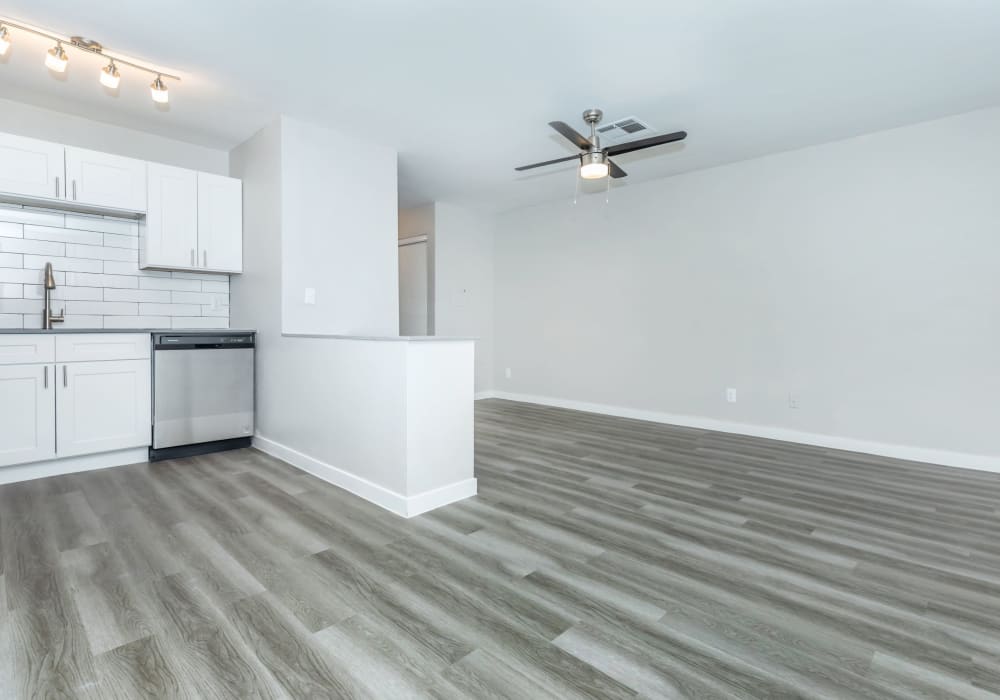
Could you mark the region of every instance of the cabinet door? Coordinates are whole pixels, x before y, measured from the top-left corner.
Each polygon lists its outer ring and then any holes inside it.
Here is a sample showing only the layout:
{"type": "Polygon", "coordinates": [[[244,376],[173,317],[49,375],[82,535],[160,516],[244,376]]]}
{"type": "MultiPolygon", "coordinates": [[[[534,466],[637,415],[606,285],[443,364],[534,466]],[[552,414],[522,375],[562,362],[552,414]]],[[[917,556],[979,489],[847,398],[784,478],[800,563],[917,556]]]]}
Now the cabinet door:
{"type": "Polygon", "coordinates": [[[146,162],[139,160],[88,150],[66,147],[66,198],[72,201],[99,206],[110,207],[137,212],[146,212],[146,162]]]}
{"type": "Polygon", "coordinates": [[[198,173],[198,236],[200,251],[199,264],[202,268],[215,271],[242,272],[242,182],[238,179],[205,173],[198,173]]]}
{"type": "Polygon", "coordinates": [[[0,366],[0,459],[1,466],[55,458],[55,374],[53,365],[32,364],[0,366]]]}
{"type": "Polygon", "coordinates": [[[140,225],[140,268],[152,267],[182,269],[197,269],[196,259],[198,246],[198,232],[197,227],[198,201],[197,173],[191,170],[150,163],[148,167],[148,202],[147,215],[140,225]]]}
{"type": "Polygon", "coordinates": [[[151,438],[150,362],[146,360],[110,361],[67,363],[57,365],[56,394],[57,453],[59,457],[87,454],[149,445],[151,438]]]}
{"type": "Polygon", "coordinates": [[[4,192],[30,196],[62,199],[65,195],[64,145],[0,133],[0,192],[4,192]]]}

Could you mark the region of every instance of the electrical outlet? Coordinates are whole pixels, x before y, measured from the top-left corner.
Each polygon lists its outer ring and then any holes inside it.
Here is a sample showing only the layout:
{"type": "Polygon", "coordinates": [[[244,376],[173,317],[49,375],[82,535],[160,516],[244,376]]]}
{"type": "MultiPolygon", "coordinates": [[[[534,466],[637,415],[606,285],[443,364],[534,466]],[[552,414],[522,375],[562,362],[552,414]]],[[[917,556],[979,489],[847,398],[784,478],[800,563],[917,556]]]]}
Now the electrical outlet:
{"type": "Polygon", "coordinates": [[[788,405],[789,409],[800,409],[800,397],[798,393],[791,392],[793,393],[789,393],[788,400],[788,405]]]}
{"type": "Polygon", "coordinates": [[[737,393],[735,388],[726,388],[726,401],[730,403],[736,403],[737,399],[737,393]]]}
{"type": "Polygon", "coordinates": [[[316,292],[315,288],[305,288],[304,293],[304,303],[308,305],[316,305],[316,292]]]}
{"type": "Polygon", "coordinates": [[[507,379],[511,379],[512,377],[512,372],[511,368],[505,368],[505,378],[507,379]]]}

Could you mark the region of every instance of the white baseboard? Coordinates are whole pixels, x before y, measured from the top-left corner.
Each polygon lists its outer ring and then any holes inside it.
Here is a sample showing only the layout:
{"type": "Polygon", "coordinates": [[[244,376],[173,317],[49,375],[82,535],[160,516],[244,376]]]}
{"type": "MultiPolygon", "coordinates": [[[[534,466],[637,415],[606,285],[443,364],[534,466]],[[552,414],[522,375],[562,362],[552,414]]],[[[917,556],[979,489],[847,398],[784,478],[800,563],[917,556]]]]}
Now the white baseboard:
{"type": "Polygon", "coordinates": [[[727,421],[698,416],[675,414],[549,397],[500,391],[492,391],[492,398],[496,398],[654,422],[771,439],[841,450],[895,458],[904,460],[1000,473],[1000,457],[909,446],[799,431],[792,429],[727,421]]]}
{"type": "Polygon", "coordinates": [[[253,438],[253,446],[265,453],[282,460],[325,481],[348,491],[402,517],[408,518],[477,494],[477,480],[472,478],[408,497],[386,488],[339,468],[330,465],[268,438],[258,435],[253,438]]]}
{"type": "Polygon", "coordinates": [[[412,517],[435,509],[442,506],[459,501],[477,494],[477,478],[471,478],[427,491],[407,498],[407,517],[412,517]]]}
{"type": "Polygon", "coordinates": [[[0,484],[4,484],[93,470],[147,462],[148,458],[148,447],[140,447],[95,454],[85,455],[0,467],[0,484]]]}
{"type": "Polygon", "coordinates": [[[487,390],[475,393],[474,398],[476,401],[496,397],[496,392],[492,390],[487,390]]]}

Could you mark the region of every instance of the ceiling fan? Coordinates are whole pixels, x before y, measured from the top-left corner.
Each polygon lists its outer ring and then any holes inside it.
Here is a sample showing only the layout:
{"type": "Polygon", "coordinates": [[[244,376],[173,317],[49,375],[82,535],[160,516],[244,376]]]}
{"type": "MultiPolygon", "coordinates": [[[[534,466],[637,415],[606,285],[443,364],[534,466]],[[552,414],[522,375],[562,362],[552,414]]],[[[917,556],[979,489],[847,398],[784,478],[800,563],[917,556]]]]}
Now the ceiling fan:
{"type": "Polygon", "coordinates": [[[683,131],[631,141],[602,148],[597,131],[597,126],[603,118],[603,112],[599,109],[589,109],[583,113],[583,121],[590,125],[591,135],[589,139],[564,122],[558,121],[548,122],[550,126],[574,144],[582,152],[578,155],[569,156],[517,167],[515,171],[522,171],[576,159],[580,159],[580,176],[585,179],[600,179],[609,175],[613,178],[623,178],[628,174],[611,160],[609,157],[683,140],[688,134],[683,131]]]}

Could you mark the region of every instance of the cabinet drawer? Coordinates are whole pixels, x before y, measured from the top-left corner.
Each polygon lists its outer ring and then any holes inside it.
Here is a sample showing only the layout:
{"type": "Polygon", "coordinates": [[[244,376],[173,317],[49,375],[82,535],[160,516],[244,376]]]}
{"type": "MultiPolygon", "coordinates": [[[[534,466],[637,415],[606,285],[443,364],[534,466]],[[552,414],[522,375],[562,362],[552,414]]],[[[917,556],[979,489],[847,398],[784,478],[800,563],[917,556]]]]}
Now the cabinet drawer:
{"type": "Polygon", "coordinates": [[[0,365],[18,364],[51,363],[55,361],[55,339],[53,335],[31,334],[21,334],[7,335],[0,335],[0,365]]]}
{"type": "Polygon", "coordinates": [[[56,336],[55,362],[145,359],[150,358],[151,335],[147,334],[130,334],[109,333],[105,334],[70,334],[56,336]]]}

